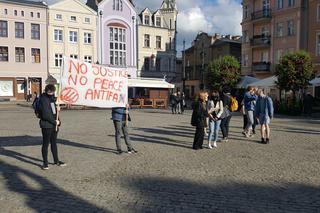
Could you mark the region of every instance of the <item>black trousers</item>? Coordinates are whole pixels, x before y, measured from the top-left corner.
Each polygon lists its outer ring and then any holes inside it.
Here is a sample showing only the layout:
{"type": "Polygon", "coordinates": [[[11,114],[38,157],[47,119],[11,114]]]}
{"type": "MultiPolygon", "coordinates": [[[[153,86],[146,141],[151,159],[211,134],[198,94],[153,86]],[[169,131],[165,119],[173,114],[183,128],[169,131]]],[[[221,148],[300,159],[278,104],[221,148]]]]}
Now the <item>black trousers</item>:
{"type": "Polygon", "coordinates": [[[55,128],[42,128],[43,143],[42,144],[42,151],[43,163],[46,165],[48,165],[48,147],[50,142],[51,147],[51,151],[53,156],[54,162],[54,163],[58,163],[59,161],[58,157],[58,153],[56,141],[57,137],[57,132],[55,128]]]}
{"type": "MultiPolygon", "coordinates": [[[[243,130],[245,130],[248,122],[247,121],[247,115],[243,115],[243,130]]],[[[255,128],[258,123],[257,119],[255,117],[255,121],[253,125],[252,126],[252,130],[255,131],[255,128]]]]}
{"type": "Polygon", "coordinates": [[[203,145],[204,137],[204,125],[197,125],[196,128],[195,137],[194,135],[193,149],[201,149],[203,145]]]}
{"type": "Polygon", "coordinates": [[[220,128],[221,127],[222,134],[223,138],[227,138],[229,135],[229,129],[230,121],[232,117],[233,116],[229,116],[224,118],[221,120],[220,128]]]}

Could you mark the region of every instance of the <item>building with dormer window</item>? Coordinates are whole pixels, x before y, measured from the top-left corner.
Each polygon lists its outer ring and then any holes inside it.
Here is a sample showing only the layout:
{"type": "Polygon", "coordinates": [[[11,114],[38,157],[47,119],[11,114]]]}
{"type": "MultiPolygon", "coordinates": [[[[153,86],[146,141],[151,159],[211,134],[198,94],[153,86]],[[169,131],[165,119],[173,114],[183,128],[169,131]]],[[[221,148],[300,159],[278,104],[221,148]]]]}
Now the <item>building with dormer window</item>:
{"type": "Polygon", "coordinates": [[[175,81],[176,73],[176,38],[177,32],[176,28],[177,24],[177,16],[178,12],[175,0],[164,0],[160,8],[154,11],[152,11],[148,8],[143,9],[139,14],[138,35],[138,76],[152,78],[164,78],[171,82],[175,81]]]}

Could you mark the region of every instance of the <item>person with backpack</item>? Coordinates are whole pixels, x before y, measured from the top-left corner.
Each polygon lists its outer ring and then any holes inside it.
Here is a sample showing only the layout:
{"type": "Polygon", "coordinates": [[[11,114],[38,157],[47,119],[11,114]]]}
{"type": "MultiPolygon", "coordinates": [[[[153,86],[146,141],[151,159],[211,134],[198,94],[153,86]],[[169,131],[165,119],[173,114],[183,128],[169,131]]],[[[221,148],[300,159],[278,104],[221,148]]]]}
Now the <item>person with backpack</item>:
{"type": "Polygon", "coordinates": [[[207,113],[206,110],[206,105],[207,93],[203,91],[201,91],[198,95],[197,100],[194,102],[193,107],[193,111],[191,121],[191,125],[196,127],[196,131],[194,136],[193,149],[197,150],[203,148],[204,132],[205,125],[207,113]]]}
{"type": "Polygon", "coordinates": [[[223,111],[221,123],[220,125],[222,133],[223,138],[222,139],[223,142],[228,142],[229,133],[229,129],[230,123],[232,116],[231,105],[232,107],[232,99],[229,88],[224,88],[223,91],[222,99],[223,103],[223,111]]]}
{"type": "Polygon", "coordinates": [[[256,91],[256,89],[250,86],[248,86],[247,91],[244,96],[244,101],[245,113],[247,117],[247,125],[244,131],[245,135],[246,138],[252,137],[252,126],[253,126],[255,121],[254,116],[255,107],[255,103],[257,99],[257,97],[255,93],[256,91]]]}
{"type": "Polygon", "coordinates": [[[43,139],[42,146],[43,168],[45,170],[49,169],[48,164],[48,147],[50,142],[51,147],[51,151],[53,156],[54,164],[58,166],[66,166],[66,163],[59,160],[56,139],[57,141],[58,127],[62,124],[57,116],[57,112],[60,111],[60,107],[56,106],[54,94],[55,94],[55,86],[50,84],[45,87],[45,91],[40,97],[35,99],[34,103],[35,113],[40,119],[39,123],[42,131],[42,135],[43,139]]]}
{"type": "Polygon", "coordinates": [[[273,117],[274,115],[274,111],[273,102],[271,98],[269,96],[265,95],[263,90],[259,89],[257,93],[259,97],[258,98],[256,104],[255,117],[258,119],[261,126],[261,143],[266,144],[270,143],[270,126],[269,128],[270,121],[273,117]]]}
{"type": "Polygon", "coordinates": [[[172,114],[176,114],[177,112],[177,101],[178,103],[177,98],[177,93],[172,93],[170,96],[170,104],[172,112],[172,114]]]}
{"type": "Polygon", "coordinates": [[[211,94],[211,100],[209,100],[207,109],[207,113],[209,117],[209,128],[208,147],[210,149],[212,149],[214,147],[216,148],[217,146],[218,134],[220,126],[221,120],[221,116],[223,112],[223,103],[219,96],[219,92],[217,90],[213,90],[211,94]],[[212,146],[211,142],[212,142],[213,139],[213,147],[212,146]]]}

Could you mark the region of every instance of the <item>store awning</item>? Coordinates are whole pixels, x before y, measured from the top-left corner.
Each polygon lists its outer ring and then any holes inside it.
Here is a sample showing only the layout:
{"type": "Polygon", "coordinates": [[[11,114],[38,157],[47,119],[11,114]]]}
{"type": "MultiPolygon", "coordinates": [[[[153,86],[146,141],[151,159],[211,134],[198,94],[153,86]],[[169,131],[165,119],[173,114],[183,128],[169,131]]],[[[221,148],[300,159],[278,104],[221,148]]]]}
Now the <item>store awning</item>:
{"type": "Polygon", "coordinates": [[[249,86],[260,87],[274,87],[276,86],[277,76],[272,76],[267,78],[266,78],[256,82],[249,84],[249,86]]]}
{"type": "Polygon", "coordinates": [[[310,81],[310,83],[311,85],[316,87],[320,86],[320,77],[316,77],[316,78],[310,81]]]}
{"type": "Polygon", "coordinates": [[[133,79],[129,79],[128,84],[129,87],[133,87],[148,88],[160,88],[171,89],[175,88],[175,85],[167,82],[163,79],[149,78],[131,78],[133,79]]]}
{"type": "Polygon", "coordinates": [[[255,82],[259,81],[259,79],[249,76],[242,76],[240,81],[236,86],[236,88],[247,88],[248,85],[255,82]]]}

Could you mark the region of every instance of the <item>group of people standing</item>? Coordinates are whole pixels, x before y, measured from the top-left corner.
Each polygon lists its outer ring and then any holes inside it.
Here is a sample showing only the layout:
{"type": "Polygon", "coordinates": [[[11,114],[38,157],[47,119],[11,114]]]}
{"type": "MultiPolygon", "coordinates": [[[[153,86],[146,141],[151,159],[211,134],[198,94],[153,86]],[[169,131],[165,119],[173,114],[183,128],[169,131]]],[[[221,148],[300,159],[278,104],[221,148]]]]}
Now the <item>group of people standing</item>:
{"type": "Polygon", "coordinates": [[[206,128],[210,129],[209,130],[208,137],[208,148],[212,149],[213,147],[217,148],[218,135],[220,128],[222,133],[222,141],[228,142],[230,121],[232,117],[232,97],[229,89],[225,88],[221,96],[218,90],[213,90],[210,94],[205,91],[201,91],[193,105],[193,111],[191,120],[191,124],[196,127],[196,131],[193,145],[193,149],[197,150],[203,148],[203,141],[206,134],[206,128]]]}
{"type": "MultiPolygon", "coordinates": [[[[193,105],[193,111],[191,121],[191,125],[196,127],[193,145],[193,149],[197,150],[203,148],[204,137],[206,134],[206,128],[209,128],[208,139],[208,149],[216,148],[218,139],[219,131],[221,128],[222,136],[221,142],[228,142],[230,122],[232,117],[233,111],[237,110],[237,103],[235,108],[234,97],[231,96],[230,89],[226,88],[221,93],[215,89],[209,93],[205,91],[201,91],[193,105]]],[[[257,90],[257,89],[249,86],[243,98],[241,109],[244,120],[244,129],[243,133],[246,138],[253,137],[255,127],[259,122],[261,126],[261,143],[266,144],[270,142],[270,129],[269,124],[274,115],[273,103],[271,98],[266,95],[262,89],[257,90]]]]}
{"type": "Polygon", "coordinates": [[[170,105],[172,110],[172,114],[183,114],[185,106],[186,106],[185,97],[184,93],[181,93],[179,90],[178,92],[172,93],[170,96],[170,105]]]}

